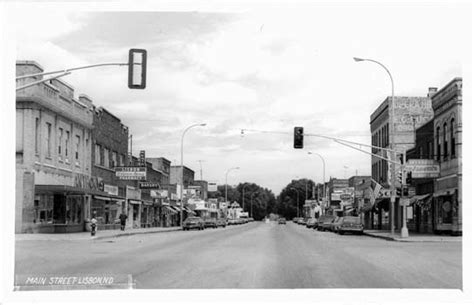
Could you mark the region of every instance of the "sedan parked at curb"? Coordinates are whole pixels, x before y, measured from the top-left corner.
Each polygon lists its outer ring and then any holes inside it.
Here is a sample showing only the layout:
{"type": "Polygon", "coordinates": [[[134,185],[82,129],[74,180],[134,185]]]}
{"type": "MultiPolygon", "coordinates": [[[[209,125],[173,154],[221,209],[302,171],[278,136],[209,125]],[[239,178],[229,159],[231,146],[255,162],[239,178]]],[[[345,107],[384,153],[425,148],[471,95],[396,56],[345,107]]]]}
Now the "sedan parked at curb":
{"type": "Polygon", "coordinates": [[[204,221],[199,217],[189,217],[184,221],[183,222],[183,230],[187,230],[194,229],[203,230],[205,227],[204,221]]]}
{"type": "Polygon", "coordinates": [[[343,217],[343,221],[339,228],[338,233],[342,235],[347,232],[349,232],[357,234],[362,234],[364,226],[363,225],[360,218],[359,217],[349,216],[345,216],[347,217],[343,217]]]}
{"type": "Polygon", "coordinates": [[[317,223],[318,220],[315,218],[311,218],[307,220],[306,225],[307,228],[314,228],[317,223]]]}
{"type": "Polygon", "coordinates": [[[222,227],[225,228],[227,224],[227,223],[226,219],[222,218],[216,220],[218,221],[216,222],[218,227],[222,227]]]}
{"type": "Polygon", "coordinates": [[[281,218],[278,220],[278,224],[286,224],[286,219],[285,218],[281,218]]]}
{"type": "Polygon", "coordinates": [[[343,221],[344,217],[336,217],[332,222],[330,225],[329,230],[333,232],[338,233],[340,227],[343,221]]]}
{"type": "Polygon", "coordinates": [[[336,217],[337,216],[329,215],[323,215],[318,219],[318,223],[317,227],[318,231],[324,231],[329,230],[330,226],[332,222],[336,217]]]}
{"type": "Polygon", "coordinates": [[[211,227],[212,228],[217,228],[217,220],[213,218],[208,218],[204,220],[204,224],[205,228],[211,227]]]}

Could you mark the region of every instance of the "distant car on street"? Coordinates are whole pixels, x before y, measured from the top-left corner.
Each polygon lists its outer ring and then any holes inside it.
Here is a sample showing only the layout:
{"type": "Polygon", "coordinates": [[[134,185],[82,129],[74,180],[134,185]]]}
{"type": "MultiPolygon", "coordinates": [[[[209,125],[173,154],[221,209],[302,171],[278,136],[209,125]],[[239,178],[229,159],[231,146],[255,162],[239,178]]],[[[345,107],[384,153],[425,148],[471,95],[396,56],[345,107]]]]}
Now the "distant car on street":
{"type": "Polygon", "coordinates": [[[342,235],[347,232],[355,233],[358,234],[362,234],[363,232],[364,227],[361,221],[360,217],[350,216],[345,216],[347,217],[343,217],[343,219],[342,223],[339,228],[338,233],[342,235]]]}
{"type": "Polygon", "coordinates": [[[286,224],[286,219],[284,218],[279,218],[278,223],[279,224],[286,224]]]}
{"type": "Polygon", "coordinates": [[[306,223],[305,219],[301,217],[299,219],[298,217],[297,224],[301,225],[305,225],[306,223]]]}
{"type": "Polygon", "coordinates": [[[218,218],[220,219],[217,219],[216,223],[218,227],[223,227],[225,228],[227,224],[227,223],[226,219],[222,218],[218,218]]]}
{"type": "Polygon", "coordinates": [[[194,217],[189,217],[185,220],[183,222],[183,230],[187,230],[194,229],[203,230],[205,227],[204,221],[199,217],[196,217],[192,216],[194,217]]]}
{"type": "Polygon", "coordinates": [[[317,219],[315,218],[311,218],[307,220],[306,225],[307,228],[314,228],[317,223],[317,219]]]}
{"type": "Polygon", "coordinates": [[[336,217],[331,223],[329,229],[329,230],[333,232],[338,233],[340,227],[343,221],[344,217],[336,217]]]}
{"type": "Polygon", "coordinates": [[[318,219],[317,230],[320,231],[324,231],[329,230],[330,226],[332,222],[336,217],[337,216],[329,215],[323,215],[318,219]]]}
{"type": "Polygon", "coordinates": [[[217,228],[217,220],[214,218],[206,218],[204,221],[204,227],[206,228],[210,227],[213,228],[217,228]]]}

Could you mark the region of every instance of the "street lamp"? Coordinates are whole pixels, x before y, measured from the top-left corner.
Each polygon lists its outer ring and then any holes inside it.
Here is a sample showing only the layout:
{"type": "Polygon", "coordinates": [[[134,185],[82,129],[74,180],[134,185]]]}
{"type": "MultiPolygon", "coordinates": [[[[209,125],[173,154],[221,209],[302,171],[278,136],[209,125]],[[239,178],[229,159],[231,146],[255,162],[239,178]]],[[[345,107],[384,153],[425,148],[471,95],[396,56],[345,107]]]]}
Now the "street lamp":
{"type": "Polygon", "coordinates": [[[230,171],[240,169],[240,167],[233,167],[235,168],[231,168],[227,170],[225,177],[225,201],[227,205],[227,180],[228,174],[230,171]]]}
{"type": "Polygon", "coordinates": [[[180,208],[180,224],[182,227],[183,223],[183,213],[184,203],[183,199],[184,179],[184,171],[183,158],[184,154],[183,150],[184,142],[184,137],[187,131],[192,128],[195,127],[202,126],[206,126],[206,123],[201,123],[199,124],[194,124],[188,127],[183,131],[181,139],[181,177],[180,181],[181,185],[180,190],[180,201],[181,199],[180,208]]]}
{"type": "MultiPolygon", "coordinates": [[[[320,160],[321,159],[323,166],[323,198],[326,199],[325,184],[325,159],[319,153],[315,152],[308,152],[308,154],[313,154],[319,156],[320,160]]],[[[326,202],[325,203],[326,205],[326,202]]]]}
{"type": "Polygon", "coordinates": [[[297,189],[295,188],[291,188],[291,190],[295,190],[297,197],[297,216],[299,219],[299,193],[297,189]]]}
{"type": "MultiPolygon", "coordinates": [[[[390,112],[389,119],[389,131],[390,147],[392,155],[391,160],[396,160],[396,155],[394,156],[394,123],[394,83],[393,78],[389,70],[381,63],[377,61],[370,59],[366,59],[354,57],[354,61],[359,62],[363,61],[367,61],[375,63],[382,67],[388,74],[390,78],[392,90],[391,91],[391,100],[392,106],[389,105],[390,112]]],[[[391,234],[394,235],[394,215],[395,193],[395,189],[396,173],[395,164],[391,163],[391,169],[392,175],[391,179],[392,181],[390,187],[391,196],[390,199],[390,212],[391,230],[391,234]]],[[[406,234],[406,238],[408,235],[408,231],[405,225],[401,232],[401,236],[405,238],[404,234],[406,234]]]]}

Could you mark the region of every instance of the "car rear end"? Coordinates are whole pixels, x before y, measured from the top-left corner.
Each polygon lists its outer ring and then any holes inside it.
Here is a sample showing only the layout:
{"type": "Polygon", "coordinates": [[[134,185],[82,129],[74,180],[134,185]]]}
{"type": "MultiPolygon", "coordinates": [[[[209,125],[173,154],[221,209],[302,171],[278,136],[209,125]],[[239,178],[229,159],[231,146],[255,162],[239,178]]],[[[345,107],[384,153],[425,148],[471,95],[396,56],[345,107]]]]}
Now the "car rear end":
{"type": "Polygon", "coordinates": [[[364,227],[359,217],[355,217],[351,216],[353,217],[344,217],[343,221],[338,231],[341,235],[347,232],[358,234],[362,234],[363,232],[364,227]]]}

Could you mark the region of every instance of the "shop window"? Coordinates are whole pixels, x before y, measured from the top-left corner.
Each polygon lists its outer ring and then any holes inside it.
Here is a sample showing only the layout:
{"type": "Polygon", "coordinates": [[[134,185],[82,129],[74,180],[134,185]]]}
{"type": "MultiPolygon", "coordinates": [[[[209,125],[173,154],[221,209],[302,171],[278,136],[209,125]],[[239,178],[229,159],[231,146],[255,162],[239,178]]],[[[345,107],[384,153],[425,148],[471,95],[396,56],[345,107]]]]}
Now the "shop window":
{"type": "Polygon", "coordinates": [[[68,151],[70,138],[70,131],[66,131],[65,147],[65,156],[67,159],[68,155],[68,151]]]}
{"type": "Polygon", "coordinates": [[[103,165],[107,167],[110,167],[109,158],[109,149],[105,148],[104,147],[103,153],[104,151],[104,156],[103,163],[100,164],[103,165]]]}
{"type": "Polygon", "coordinates": [[[79,160],[79,156],[80,144],[80,136],[78,135],[76,135],[75,152],[75,159],[78,160],[79,160]]]}
{"type": "Polygon", "coordinates": [[[101,165],[101,148],[99,144],[96,144],[95,147],[95,164],[99,165],[100,163],[101,165]]]}
{"type": "Polygon", "coordinates": [[[442,223],[452,223],[453,209],[452,202],[449,200],[452,199],[448,196],[444,196],[446,197],[440,197],[439,213],[440,219],[442,223]]]}
{"type": "Polygon", "coordinates": [[[82,203],[83,201],[82,196],[68,196],[66,202],[66,223],[69,224],[81,224],[83,220],[82,209],[82,203]]]}
{"type": "Polygon", "coordinates": [[[62,149],[63,133],[63,128],[59,128],[58,141],[58,155],[62,156],[61,155],[62,153],[62,149]]]}
{"type": "Polygon", "coordinates": [[[34,201],[34,217],[33,222],[37,224],[49,224],[53,223],[53,196],[51,195],[37,195],[34,201]]]}
{"type": "Polygon", "coordinates": [[[455,140],[455,122],[454,118],[452,118],[450,124],[450,132],[451,150],[451,158],[455,158],[456,157],[455,140]]]}

